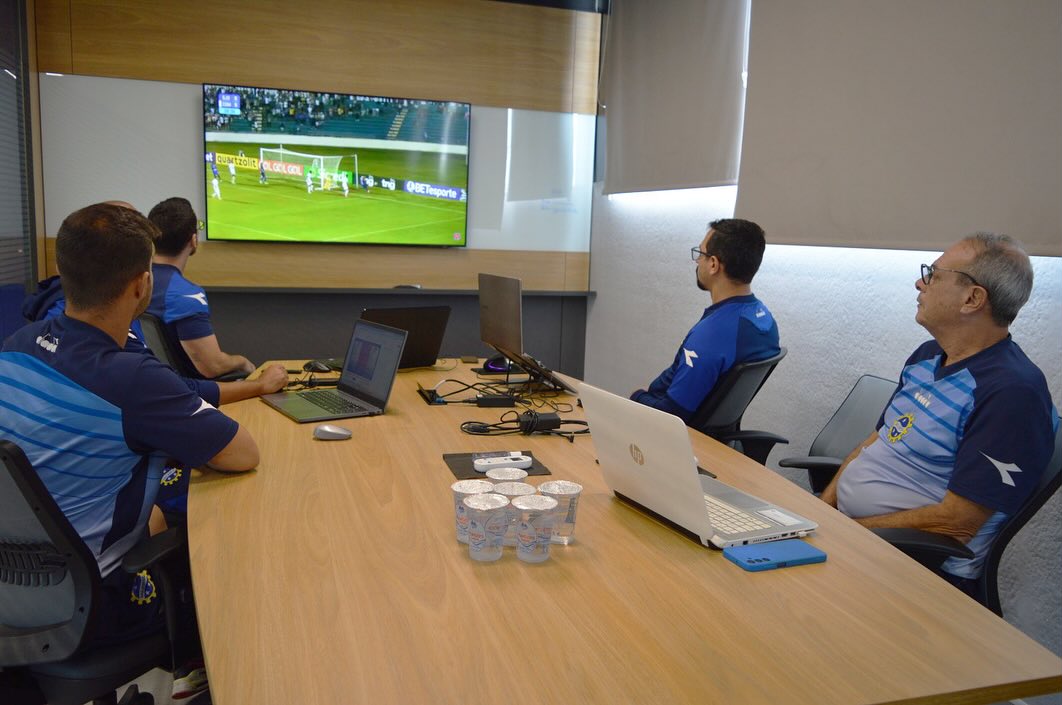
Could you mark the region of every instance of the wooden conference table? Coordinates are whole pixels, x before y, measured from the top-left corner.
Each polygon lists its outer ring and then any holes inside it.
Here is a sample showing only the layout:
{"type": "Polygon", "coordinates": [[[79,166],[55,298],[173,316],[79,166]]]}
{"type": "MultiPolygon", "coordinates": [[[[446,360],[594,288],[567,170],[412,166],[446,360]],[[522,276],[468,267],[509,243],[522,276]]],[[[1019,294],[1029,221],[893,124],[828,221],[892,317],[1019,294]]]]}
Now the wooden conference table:
{"type": "Polygon", "coordinates": [[[496,421],[503,409],[428,405],[415,393],[417,381],[428,387],[450,376],[472,381],[469,364],[451,371],[400,372],[385,416],[338,422],[354,430],[351,441],[312,441],[313,424],[298,425],[254,399],[224,408],[256,437],[263,458],[257,472],[236,476],[207,472],[191,486],[189,532],[194,585],[213,701],[220,705],[383,703],[814,703],[984,703],[1062,690],[1062,660],[863,529],[773,472],[697,433],[691,433],[699,460],[723,480],[806,515],[821,525],[810,541],[829,554],[827,563],[752,574],[613,498],[599,474],[590,437],[469,437],[457,428],[462,420],[496,421]],[[474,563],[454,537],[451,475],[442,453],[530,449],[554,474],[584,484],[573,545],[553,548],[551,560],[538,565],[521,563],[509,549],[498,563],[474,563]]]}

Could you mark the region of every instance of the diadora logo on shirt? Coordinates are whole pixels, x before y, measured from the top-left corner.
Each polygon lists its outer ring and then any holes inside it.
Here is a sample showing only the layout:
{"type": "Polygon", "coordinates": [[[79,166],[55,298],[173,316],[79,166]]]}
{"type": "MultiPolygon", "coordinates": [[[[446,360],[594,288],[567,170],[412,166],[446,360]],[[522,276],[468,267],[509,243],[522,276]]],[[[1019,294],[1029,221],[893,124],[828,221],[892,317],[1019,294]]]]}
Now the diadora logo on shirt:
{"type": "Polygon", "coordinates": [[[895,443],[902,439],[913,427],[915,422],[915,418],[914,414],[907,413],[897,418],[891,425],[887,434],[887,438],[890,443],[895,443]]]}
{"type": "Polygon", "coordinates": [[[1004,463],[993,458],[982,452],[982,455],[995,466],[1001,477],[1001,481],[1008,486],[1015,487],[1015,481],[1011,474],[1015,473],[1021,473],[1022,471],[1015,463],[1004,463]]]}
{"type": "Polygon", "coordinates": [[[915,392],[914,397],[916,401],[924,407],[929,408],[932,398],[931,396],[923,394],[920,392],[915,392]]]}
{"type": "Polygon", "coordinates": [[[56,353],[59,341],[59,340],[50,334],[44,334],[36,338],[36,343],[45,350],[51,353],[56,353]]]}
{"type": "Polygon", "coordinates": [[[195,300],[205,307],[207,304],[206,297],[205,293],[196,293],[198,294],[182,295],[186,298],[191,298],[195,300]]]}
{"type": "Polygon", "coordinates": [[[755,316],[757,318],[761,318],[766,316],[766,311],[761,308],[756,311],[755,316]]]}
{"type": "Polygon", "coordinates": [[[693,360],[699,358],[695,351],[684,348],[682,348],[685,359],[685,364],[690,367],[693,367],[693,360]]]}

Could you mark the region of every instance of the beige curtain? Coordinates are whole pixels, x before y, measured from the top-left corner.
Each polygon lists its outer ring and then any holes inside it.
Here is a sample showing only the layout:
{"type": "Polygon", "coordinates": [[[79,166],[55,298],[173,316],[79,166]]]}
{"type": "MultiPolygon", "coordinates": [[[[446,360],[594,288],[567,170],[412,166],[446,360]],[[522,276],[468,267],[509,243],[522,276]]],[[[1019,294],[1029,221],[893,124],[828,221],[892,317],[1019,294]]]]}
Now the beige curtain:
{"type": "Polygon", "coordinates": [[[1045,0],[754,0],[751,11],[748,93],[737,214],[763,224],[772,242],[905,249],[941,250],[964,235],[980,230],[1003,232],[1022,240],[1031,254],[1062,256],[1062,2],[1045,0]]]}
{"type": "Polygon", "coordinates": [[[599,94],[606,137],[604,193],[614,193],[726,185],[737,183],[744,96],[742,75],[747,32],[748,0],[614,0],[603,31],[602,81],[599,94]]]}

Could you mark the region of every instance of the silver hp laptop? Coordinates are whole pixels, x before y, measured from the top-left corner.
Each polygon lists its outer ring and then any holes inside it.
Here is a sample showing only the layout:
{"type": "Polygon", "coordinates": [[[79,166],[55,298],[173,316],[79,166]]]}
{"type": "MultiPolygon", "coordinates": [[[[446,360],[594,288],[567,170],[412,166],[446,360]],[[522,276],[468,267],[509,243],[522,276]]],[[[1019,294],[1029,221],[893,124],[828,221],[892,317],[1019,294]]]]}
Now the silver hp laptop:
{"type": "Polygon", "coordinates": [[[392,388],[407,335],[406,331],[359,319],[355,322],[352,336],[336,388],[280,392],[261,396],[262,401],[300,423],[376,415],[383,413],[392,388]]]}
{"type": "Polygon", "coordinates": [[[605,481],[618,497],[646,509],[698,538],[703,545],[721,548],[803,536],[818,527],[814,522],[699,473],[686,426],[678,417],[613,394],[581,382],[580,395],[605,481]]]}

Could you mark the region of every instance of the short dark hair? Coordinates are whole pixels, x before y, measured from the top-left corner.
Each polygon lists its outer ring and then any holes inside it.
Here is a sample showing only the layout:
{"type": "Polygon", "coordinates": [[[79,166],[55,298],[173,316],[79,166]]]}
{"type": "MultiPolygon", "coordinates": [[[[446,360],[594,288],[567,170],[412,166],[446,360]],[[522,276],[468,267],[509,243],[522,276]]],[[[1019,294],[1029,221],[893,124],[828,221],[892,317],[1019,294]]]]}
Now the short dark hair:
{"type": "Polygon", "coordinates": [[[728,277],[736,281],[747,284],[751,282],[761,264],[766,244],[764,230],[754,222],[741,219],[721,219],[710,222],[709,227],[714,233],[708,242],[706,255],[714,255],[720,260],[728,277]]]}
{"type": "Polygon", "coordinates": [[[157,226],[161,233],[155,243],[156,251],[160,254],[168,256],[176,256],[184,249],[191,237],[198,229],[198,218],[188,200],[182,197],[171,197],[160,202],[151,209],[148,215],[148,219],[157,226]]]}
{"type": "Polygon", "coordinates": [[[56,241],[56,261],[60,274],[65,297],[77,308],[94,309],[115,302],[133,279],[150,270],[154,239],[158,229],[139,212],[117,205],[101,203],[83,208],[69,215],[60,226],[56,241]]]}

